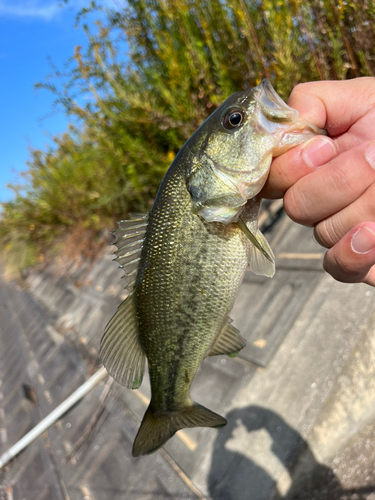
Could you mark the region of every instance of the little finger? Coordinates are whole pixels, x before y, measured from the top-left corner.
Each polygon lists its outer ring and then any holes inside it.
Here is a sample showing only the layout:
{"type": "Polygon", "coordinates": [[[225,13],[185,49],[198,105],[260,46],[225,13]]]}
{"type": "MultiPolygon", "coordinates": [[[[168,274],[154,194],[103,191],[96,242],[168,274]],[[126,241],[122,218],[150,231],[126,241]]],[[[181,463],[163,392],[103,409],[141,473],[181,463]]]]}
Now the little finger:
{"type": "Polygon", "coordinates": [[[326,253],[323,265],[324,269],[334,278],[339,281],[349,283],[354,283],[363,282],[375,287],[375,222],[364,222],[354,228],[326,253]]]}

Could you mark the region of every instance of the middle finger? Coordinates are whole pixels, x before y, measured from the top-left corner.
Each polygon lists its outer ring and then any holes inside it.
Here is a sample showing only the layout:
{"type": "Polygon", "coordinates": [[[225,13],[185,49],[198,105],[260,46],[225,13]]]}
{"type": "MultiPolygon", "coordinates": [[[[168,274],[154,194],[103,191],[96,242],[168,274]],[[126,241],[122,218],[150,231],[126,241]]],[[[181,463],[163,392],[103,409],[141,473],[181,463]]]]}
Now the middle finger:
{"type": "Polygon", "coordinates": [[[297,181],[286,193],[284,199],[284,206],[287,213],[294,221],[307,226],[313,226],[318,222],[341,210],[360,197],[375,180],[375,161],[371,161],[372,149],[374,154],[373,160],[375,160],[375,143],[371,142],[342,153],[324,166],[297,181]]]}

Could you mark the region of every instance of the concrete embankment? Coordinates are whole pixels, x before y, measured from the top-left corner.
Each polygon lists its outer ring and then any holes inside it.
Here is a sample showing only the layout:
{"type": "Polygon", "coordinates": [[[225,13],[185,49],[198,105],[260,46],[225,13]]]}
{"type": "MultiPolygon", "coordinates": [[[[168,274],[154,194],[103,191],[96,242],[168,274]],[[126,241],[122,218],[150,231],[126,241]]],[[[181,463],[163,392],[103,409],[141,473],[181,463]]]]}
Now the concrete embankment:
{"type": "MultiPolygon", "coordinates": [[[[147,377],[139,391],[129,391],[108,379],[87,396],[0,472],[0,500],[44,500],[67,499],[103,500],[184,498],[250,500],[289,499],[308,500],[375,499],[375,290],[363,285],[347,285],[335,282],[321,271],[322,251],[312,239],[310,231],[294,224],[284,216],[269,231],[268,237],[277,259],[277,273],[273,280],[247,274],[231,316],[247,341],[247,345],[236,360],[221,356],[205,360],[194,384],[192,398],[226,417],[229,425],[219,431],[208,429],[191,429],[180,432],[154,455],[137,459],[131,457],[132,442],[150,397],[147,377]]],[[[98,347],[104,326],[126,294],[122,287],[121,272],[107,254],[100,262],[75,267],[62,277],[55,266],[28,275],[25,290],[13,283],[0,282],[1,359],[0,372],[0,453],[6,450],[50,412],[99,368],[98,347]]]]}

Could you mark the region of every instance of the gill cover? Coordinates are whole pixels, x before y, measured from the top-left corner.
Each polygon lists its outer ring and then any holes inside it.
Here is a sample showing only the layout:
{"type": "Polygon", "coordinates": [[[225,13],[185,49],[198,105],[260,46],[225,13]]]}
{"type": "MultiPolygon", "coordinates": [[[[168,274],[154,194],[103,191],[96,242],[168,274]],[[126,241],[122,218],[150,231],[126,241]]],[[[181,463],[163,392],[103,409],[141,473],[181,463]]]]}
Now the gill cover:
{"type": "Polygon", "coordinates": [[[187,178],[187,187],[192,197],[193,211],[209,222],[219,222],[226,223],[238,222],[242,208],[248,200],[257,195],[265,183],[269,173],[272,157],[282,153],[295,146],[302,143],[315,134],[324,132],[300,117],[297,111],[289,107],[277,94],[269,81],[265,79],[256,87],[251,90],[234,94],[223,103],[206,121],[202,126],[202,133],[206,135],[198,151],[191,154],[191,168],[187,178]]]}

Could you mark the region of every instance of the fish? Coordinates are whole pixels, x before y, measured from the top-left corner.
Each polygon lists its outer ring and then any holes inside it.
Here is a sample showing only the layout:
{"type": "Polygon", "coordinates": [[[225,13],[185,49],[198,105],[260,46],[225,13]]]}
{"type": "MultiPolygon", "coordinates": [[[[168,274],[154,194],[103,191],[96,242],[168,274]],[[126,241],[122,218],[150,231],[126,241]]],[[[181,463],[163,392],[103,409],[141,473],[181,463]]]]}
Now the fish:
{"type": "Polygon", "coordinates": [[[192,400],[190,389],[199,366],[206,357],[218,355],[236,356],[245,345],[245,341],[228,317],[247,268],[256,274],[272,277],[275,271],[274,257],[271,248],[257,226],[260,204],[259,194],[268,176],[272,158],[324,131],[309,123],[283,101],[266,78],[254,88],[233,94],[209,116],[179,151],[162,180],[150,214],[132,214],[128,220],[120,221],[116,236],[116,259],[124,271],[129,293],[107,325],[101,342],[100,353],[104,365],[111,376],[119,383],[131,389],[140,388],[147,359],[151,388],[151,399],[134,441],[132,453],[134,457],[152,453],[162,446],[180,429],[195,427],[221,428],[227,423],[226,419],[192,400]]]}

